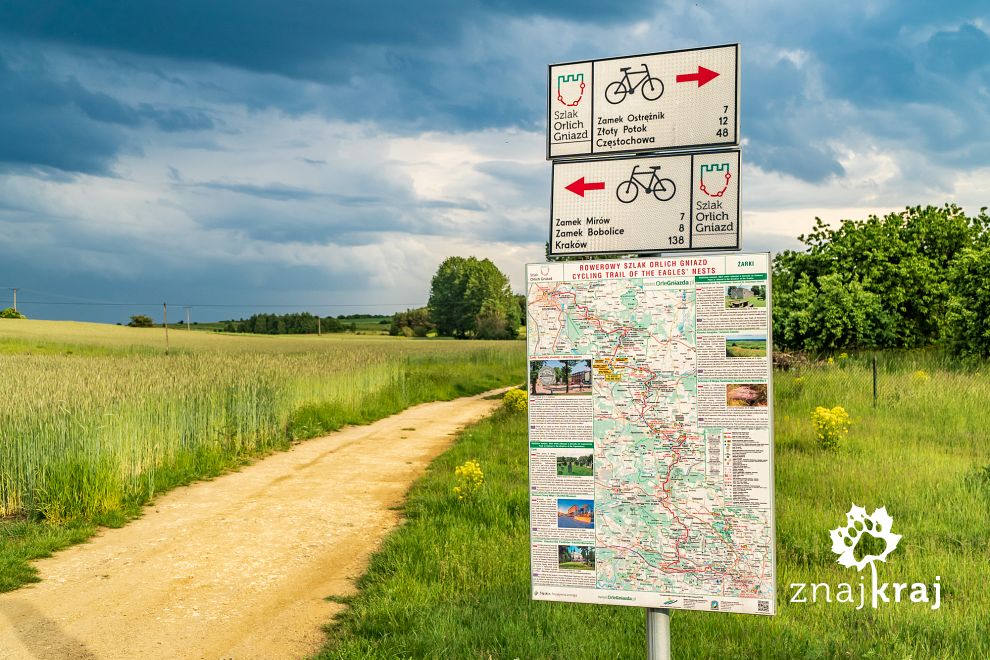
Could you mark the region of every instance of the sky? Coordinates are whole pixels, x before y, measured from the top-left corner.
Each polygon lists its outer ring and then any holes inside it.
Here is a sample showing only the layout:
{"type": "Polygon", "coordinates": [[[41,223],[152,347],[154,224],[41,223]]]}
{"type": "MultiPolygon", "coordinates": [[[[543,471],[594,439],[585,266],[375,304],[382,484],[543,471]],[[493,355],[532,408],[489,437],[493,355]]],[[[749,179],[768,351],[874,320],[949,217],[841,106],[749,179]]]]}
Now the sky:
{"type": "Polygon", "coordinates": [[[542,261],[549,217],[550,165],[545,159],[547,64],[730,43],[741,44],[742,248],[754,250],[794,249],[817,215],[829,222],[928,204],[957,203],[973,215],[990,201],[990,4],[983,2],[664,2],[512,1],[375,2],[203,0],[6,0],[0,4],[0,307],[17,287],[19,308],[32,317],[118,322],[140,312],[160,319],[162,301],[202,321],[300,309],[322,314],[389,313],[426,303],[430,280],[441,260],[454,255],[491,258],[521,293],[525,263],[542,261]]]}

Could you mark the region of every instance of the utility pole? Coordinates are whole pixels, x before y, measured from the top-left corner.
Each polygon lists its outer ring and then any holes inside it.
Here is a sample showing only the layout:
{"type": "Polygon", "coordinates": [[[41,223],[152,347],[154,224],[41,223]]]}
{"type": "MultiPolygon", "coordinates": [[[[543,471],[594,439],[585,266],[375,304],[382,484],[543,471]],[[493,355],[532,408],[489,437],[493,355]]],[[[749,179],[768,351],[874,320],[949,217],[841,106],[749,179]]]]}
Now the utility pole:
{"type": "Polygon", "coordinates": [[[165,341],[166,345],[165,350],[166,355],[168,354],[169,350],[168,327],[167,320],[167,303],[163,302],[163,316],[165,335],[165,341]]]}
{"type": "Polygon", "coordinates": [[[17,309],[17,293],[18,289],[16,288],[12,288],[13,294],[13,309],[16,313],[17,309]]]}
{"type": "Polygon", "coordinates": [[[322,335],[321,326],[321,320],[320,316],[317,316],[318,328],[318,336],[320,336],[322,335]]]}
{"type": "Polygon", "coordinates": [[[189,306],[185,306],[185,314],[187,330],[191,330],[190,321],[190,308],[189,306]]]}

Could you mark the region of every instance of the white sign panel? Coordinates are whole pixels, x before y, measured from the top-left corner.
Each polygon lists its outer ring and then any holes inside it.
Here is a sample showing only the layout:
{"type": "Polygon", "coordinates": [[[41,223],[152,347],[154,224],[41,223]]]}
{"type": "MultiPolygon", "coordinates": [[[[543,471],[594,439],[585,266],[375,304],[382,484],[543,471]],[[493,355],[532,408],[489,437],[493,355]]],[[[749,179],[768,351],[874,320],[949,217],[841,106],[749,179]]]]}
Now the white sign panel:
{"type": "Polygon", "coordinates": [[[553,65],[549,66],[548,132],[547,159],[571,156],[652,151],[666,149],[737,145],[738,141],[738,44],[697,49],[553,65]]]}
{"type": "Polygon", "coordinates": [[[733,150],[724,152],[586,161],[553,162],[551,223],[549,240],[551,256],[572,255],[663,252],[696,249],[739,249],[740,152],[733,150]]]}
{"type": "Polygon", "coordinates": [[[529,469],[531,582],[533,599],[773,615],[776,601],[770,263],[766,252],[531,264],[527,269],[527,338],[529,365],[529,469]]]}

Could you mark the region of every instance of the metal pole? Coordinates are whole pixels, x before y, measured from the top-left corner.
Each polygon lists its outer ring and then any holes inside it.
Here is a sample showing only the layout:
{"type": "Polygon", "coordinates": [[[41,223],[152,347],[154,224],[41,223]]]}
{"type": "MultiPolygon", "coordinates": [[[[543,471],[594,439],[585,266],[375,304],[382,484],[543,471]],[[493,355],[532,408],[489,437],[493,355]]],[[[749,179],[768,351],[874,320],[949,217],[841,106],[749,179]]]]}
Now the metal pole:
{"type": "Polygon", "coordinates": [[[648,608],[646,611],[648,660],[670,660],[670,611],[666,608],[648,608]]]}
{"type": "Polygon", "coordinates": [[[18,289],[13,287],[12,292],[13,290],[13,309],[16,313],[17,309],[17,293],[18,289]]]}
{"type": "Polygon", "coordinates": [[[873,387],[873,407],[876,408],[877,406],[878,395],[877,386],[877,359],[875,353],[872,357],[872,365],[873,387]]]}

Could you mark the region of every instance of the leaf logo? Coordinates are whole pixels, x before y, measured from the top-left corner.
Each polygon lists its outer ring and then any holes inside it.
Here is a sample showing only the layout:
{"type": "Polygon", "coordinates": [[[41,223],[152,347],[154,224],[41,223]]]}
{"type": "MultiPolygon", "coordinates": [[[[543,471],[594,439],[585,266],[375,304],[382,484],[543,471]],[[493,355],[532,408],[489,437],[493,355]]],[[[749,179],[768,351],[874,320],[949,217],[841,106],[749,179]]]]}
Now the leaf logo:
{"type": "Polygon", "coordinates": [[[891,532],[893,520],[883,507],[875,509],[873,513],[868,515],[865,509],[854,504],[847,514],[847,525],[829,531],[832,542],[832,551],[838,555],[838,564],[848,567],[855,567],[859,572],[869,564],[872,569],[874,561],[886,561],[887,557],[895,549],[902,536],[891,532]],[[857,549],[861,542],[866,545],[869,539],[875,540],[870,546],[878,545],[876,541],[882,541],[884,549],[879,553],[864,554],[861,559],[856,559],[857,549]]]}

